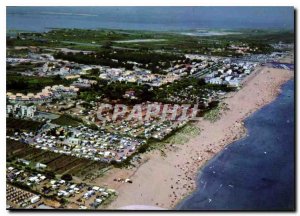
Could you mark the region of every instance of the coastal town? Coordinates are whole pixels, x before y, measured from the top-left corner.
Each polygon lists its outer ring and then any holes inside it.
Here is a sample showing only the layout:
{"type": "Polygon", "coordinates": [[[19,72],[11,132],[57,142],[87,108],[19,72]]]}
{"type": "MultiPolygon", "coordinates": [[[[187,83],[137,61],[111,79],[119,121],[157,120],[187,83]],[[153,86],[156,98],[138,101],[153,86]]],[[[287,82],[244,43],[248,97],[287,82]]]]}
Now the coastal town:
{"type": "MultiPolygon", "coordinates": [[[[197,127],[198,119],[210,122],[216,122],[224,112],[229,109],[224,101],[243,89],[246,82],[262,69],[294,71],[293,61],[281,61],[293,56],[293,43],[289,41],[283,42],[280,32],[277,41],[271,41],[268,45],[251,42],[230,41],[223,44],[221,40],[201,53],[199,48],[177,48],[174,52],[167,49],[157,49],[155,43],[167,43],[170,34],[166,34],[166,39],[158,39],[151,48],[133,48],[127,47],[131,40],[135,43],[145,43],[130,38],[124,43],[110,38],[122,38],[127,34],[111,30],[81,30],[79,34],[96,35],[105,35],[110,39],[95,50],[97,40],[77,42],[89,44],[85,47],[81,44],[60,42],[62,36],[65,42],[71,38],[78,40],[77,34],[79,30],[58,29],[43,33],[20,32],[7,34],[7,47],[6,68],[7,72],[6,113],[6,159],[7,163],[6,174],[7,209],[25,208],[30,209],[109,209],[116,198],[126,196],[121,187],[139,187],[127,172],[132,173],[148,160],[148,155],[158,151],[161,158],[168,154],[168,149],[178,148],[180,139],[175,137],[189,127],[202,131],[203,127],[197,127]],[[126,110],[119,111],[121,103],[126,110]],[[157,107],[155,113],[149,107],[157,107]]],[[[176,205],[177,194],[170,195],[170,205],[176,205]]],[[[179,35],[180,39],[184,37],[195,39],[194,37],[179,35]]],[[[211,147],[205,154],[215,152],[211,147]]],[[[192,189],[192,185],[184,185],[186,189],[192,189]]],[[[158,207],[167,208],[161,205],[157,202],[158,207]]]]}

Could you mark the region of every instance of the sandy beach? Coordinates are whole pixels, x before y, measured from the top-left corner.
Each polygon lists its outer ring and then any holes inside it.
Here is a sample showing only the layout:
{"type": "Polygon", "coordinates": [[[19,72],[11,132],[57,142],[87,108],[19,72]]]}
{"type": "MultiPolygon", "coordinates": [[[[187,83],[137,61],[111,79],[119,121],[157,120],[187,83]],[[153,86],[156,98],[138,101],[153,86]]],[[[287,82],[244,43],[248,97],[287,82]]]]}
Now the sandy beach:
{"type": "Polygon", "coordinates": [[[158,150],[151,151],[142,155],[144,162],[137,167],[128,169],[119,169],[115,168],[111,170],[103,177],[95,179],[95,183],[107,184],[114,188],[118,191],[118,196],[106,209],[117,209],[126,206],[141,205],[154,206],[166,209],[171,209],[181,200],[195,189],[195,180],[198,173],[202,166],[230,143],[246,135],[246,131],[243,125],[243,120],[260,108],[274,100],[279,93],[281,85],[295,76],[293,71],[263,67],[259,67],[256,71],[246,78],[242,88],[236,92],[229,93],[223,102],[226,103],[229,109],[223,112],[221,118],[213,123],[203,119],[194,124],[201,129],[200,135],[191,138],[188,143],[175,145],[166,149],[166,156],[162,156],[158,150]],[[133,182],[132,184],[113,181],[116,178],[130,178],[133,182]]]}

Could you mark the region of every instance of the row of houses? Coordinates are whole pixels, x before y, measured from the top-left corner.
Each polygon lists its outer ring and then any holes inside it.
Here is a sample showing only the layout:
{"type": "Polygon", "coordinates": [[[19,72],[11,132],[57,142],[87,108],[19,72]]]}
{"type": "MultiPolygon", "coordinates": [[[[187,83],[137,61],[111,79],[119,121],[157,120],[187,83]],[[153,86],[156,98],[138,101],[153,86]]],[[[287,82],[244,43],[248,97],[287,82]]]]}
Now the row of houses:
{"type": "Polygon", "coordinates": [[[163,75],[151,73],[151,71],[149,70],[144,69],[135,67],[134,70],[125,70],[125,68],[108,68],[104,70],[102,70],[99,76],[99,78],[106,80],[113,81],[120,81],[136,83],[141,84],[146,84],[152,86],[160,86],[164,84],[172,82],[180,78],[179,76],[175,74],[169,73],[167,75],[163,75]]]}
{"type": "Polygon", "coordinates": [[[24,94],[22,93],[17,93],[15,94],[11,92],[6,92],[6,96],[9,102],[14,103],[38,103],[49,102],[53,100],[51,99],[58,98],[59,98],[63,96],[76,96],[78,91],[79,91],[79,88],[72,86],[66,87],[62,85],[56,85],[52,86],[47,86],[40,92],[35,94],[33,93],[24,94]]]}
{"type": "Polygon", "coordinates": [[[96,80],[92,80],[79,78],[71,84],[73,85],[71,86],[75,86],[77,88],[89,88],[93,85],[97,84],[97,81],[96,80]]]}
{"type": "Polygon", "coordinates": [[[234,87],[239,87],[241,82],[244,78],[244,77],[248,75],[253,71],[257,64],[246,62],[241,62],[239,63],[230,63],[224,64],[224,66],[220,68],[216,71],[214,71],[205,76],[205,82],[207,83],[221,85],[226,85],[234,87]]]}

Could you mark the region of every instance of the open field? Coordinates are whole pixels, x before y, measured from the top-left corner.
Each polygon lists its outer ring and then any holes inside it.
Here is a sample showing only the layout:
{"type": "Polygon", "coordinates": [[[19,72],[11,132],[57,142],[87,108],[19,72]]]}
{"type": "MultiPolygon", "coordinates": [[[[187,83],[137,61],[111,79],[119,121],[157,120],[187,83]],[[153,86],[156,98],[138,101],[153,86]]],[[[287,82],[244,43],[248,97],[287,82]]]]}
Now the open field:
{"type": "Polygon", "coordinates": [[[108,47],[114,47],[115,49],[148,50],[155,50],[161,52],[169,51],[176,52],[189,52],[205,54],[220,55],[222,56],[232,54],[230,50],[225,49],[231,41],[238,44],[249,43],[251,47],[256,47],[260,48],[256,52],[260,53],[273,50],[267,44],[274,41],[281,41],[289,43],[293,41],[294,33],[287,31],[281,31],[271,30],[267,31],[263,30],[237,30],[238,34],[222,34],[222,32],[216,36],[197,36],[196,32],[163,32],[115,30],[106,29],[92,30],[70,29],[54,29],[47,33],[19,33],[23,39],[9,39],[7,42],[7,46],[33,46],[48,47],[52,48],[57,47],[63,47],[73,49],[77,49],[95,51],[99,51],[108,47]],[[124,41],[127,43],[120,43],[120,41],[124,41]]]}
{"type": "Polygon", "coordinates": [[[52,120],[52,123],[64,126],[66,125],[67,126],[77,126],[81,124],[81,121],[78,119],[77,119],[65,114],[64,114],[59,117],[59,118],[52,120]]]}

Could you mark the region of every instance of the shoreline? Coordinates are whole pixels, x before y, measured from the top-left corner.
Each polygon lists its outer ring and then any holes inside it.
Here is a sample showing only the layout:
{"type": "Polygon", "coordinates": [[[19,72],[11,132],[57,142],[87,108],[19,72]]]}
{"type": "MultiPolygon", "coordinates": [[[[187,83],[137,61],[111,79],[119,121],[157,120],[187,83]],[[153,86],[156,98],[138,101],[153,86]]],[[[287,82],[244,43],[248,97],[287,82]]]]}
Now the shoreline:
{"type": "MultiPolygon", "coordinates": [[[[235,137],[232,141],[225,145],[225,147],[218,152],[203,164],[199,168],[195,177],[196,185],[195,189],[193,190],[188,194],[176,203],[171,210],[176,210],[176,207],[194,193],[195,193],[198,186],[198,179],[199,179],[201,175],[201,171],[206,165],[207,167],[207,163],[212,161],[213,160],[229,146],[236,142],[241,140],[247,137],[248,135],[248,130],[244,125],[245,121],[253,114],[269,104],[276,100],[281,91],[282,86],[292,79],[293,79],[293,77],[278,84],[279,91],[277,91],[272,100],[266,103],[252,112],[247,113],[243,120],[241,120],[242,127],[241,130],[242,130],[238,136],[240,137],[235,137]]],[[[259,66],[253,73],[241,83],[246,84],[265,68],[259,66]]]]}
{"type": "MultiPolygon", "coordinates": [[[[294,72],[281,69],[277,69],[264,67],[258,67],[245,81],[243,86],[239,91],[230,93],[226,97],[222,102],[228,103],[229,111],[223,111],[220,119],[212,123],[202,119],[193,124],[201,129],[201,134],[191,138],[186,144],[179,145],[174,145],[171,150],[166,150],[167,157],[162,157],[157,149],[142,155],[143,159],[147,162],[140,164],[137,168],[121,169],[114,168],[108,172],[106,176],[95,180],[98,182],[107,183],[119,191],[119,195],[106,209],[116,209],[132,205],[143,205],[154,206],[166,209],[174,209],[178,204],[195,191],[197,178],[202,168],[228,145],[235,141],[247,136],[247,132],[243,122],[250,115],[259,109],[273,101],[278,95],[283,84],[294,77],[294,72]],[[134,184],[124,184],[112,181],[115,178],[131,178],[134,184]]],[[[169,148],[169,145],[164,148],[169,148]]]]}
{"type": "MultiPolygon", "coordinates": [[[[294,82],[294,79],[289,79],[281,85],[280,89],[280,93],[276,96],[274,100],[252,113],[244,119],[245,131],[240,138],[227,145],[226,145],[225,149],[223,149],[215,155],[201,167],[200,167],[196,177],[196,190],[193,191],[177,203],[172,210],[190,210],[185,206],[193,206],[193,201],[189,200],[203,200],[198,198],[199,195],[200,197],[203,193],[206,194],[208,193],[200,190],[211,191],[203,188],[205,183],[210,181],[207,180],[210,179],[207,174],[211,168],[216,166],[220,168],[223,166],[217,165],[223,163],[221,162],[227,163],[218,157],[221,156],[224,158],[229,155],[236,151],[239,147],[244,146],[248,139],[255,136],[252,130],[253,125],[247,121],[255,121],[252,119],[258,118],[256,113],[263,112],[262,109],[270,109],[269,107],[276,103],[279,105],[279,97],[282,97],[282,94],[286,94],[286,92],[282,92],[283,88],[285,88],[290,82],[294,82]],[[226,151],[227,148],[232,149],[231,153],[226,151]]],[[[220,173],[220,169],[216,168],[216,173],[220,173]]],[[[219,177],[216,177],[217,181],[223,179],[219,177]]],[[[227,173],[223,176],[226,180],[227,173]]],[[[246,161],[249,161],[249,156],[246,161]]],[[[215,207],[212,208],[216,211],[215,207]]],[[[264,152],[265,155],[268,152],[264,152]]],[[[221,196],[217,197],[220,199],[221,196]]],[[[203,210],[203,208],[199,207],[203,210]]],[[[248,150],[251,151],[251,149],[248,150]]],[[[247,157],[247,155],[244,156],[247,157]]],[[[232,158],[231,161],[232,163],[232,158]]],[[[213,209],[208,209],[211,210],[213,209]]]]}
{"type": "MultiPolygon", "coordinates": [[[[294,79],[290,79],[285,82],[283,82],[280,86],[280,92],[276,95],[275,99],[265,105],[252,113],[247,117],[243,120],[245,127],[244,133],[241,136],[241,137],[226,145],[225,149],[223,149],[219,152],[218,152],[208,161],[199,168],[197,175],[195,179],[197,183],[196,184],[196,189],[194,190],[189,194],[180,200],[179,201],[171,210],[182,210],[177,208],[184,206],[185,202],[189,200],[190,198],[195,199],[195,195],[193,194],[200,195],[202,194],[199,192],[199,188],[204,186],[202,182],[206,180],[201,179],[203,176],[203,172],[205,168],[207,173],[208,172],[207,170],[213,167],[219,159],[217,158],[221,155],[229,154],[231,153],[225,153],[227,148],[231,148],[236,150],[236,146],[231,146],[239,143],[243,143],[243,140],[247,140],[248,136],[252,136],[253,138],[253,132],[252,135],[249,134],[249,129],[251,129],[251,125],[246,124],[247,120],[252,120],[257,112],[261,112],[261,110],[270,105],[276,102],[279,97],[281,94],[284,87],[284,86],[290,84],[288,83],[294,81],[294,79]]],[[[191,203],[193,202],[189,202],[187,203],[191,203]]],[[[189,209],[184,209],[187,210],[189,209]]]]}

